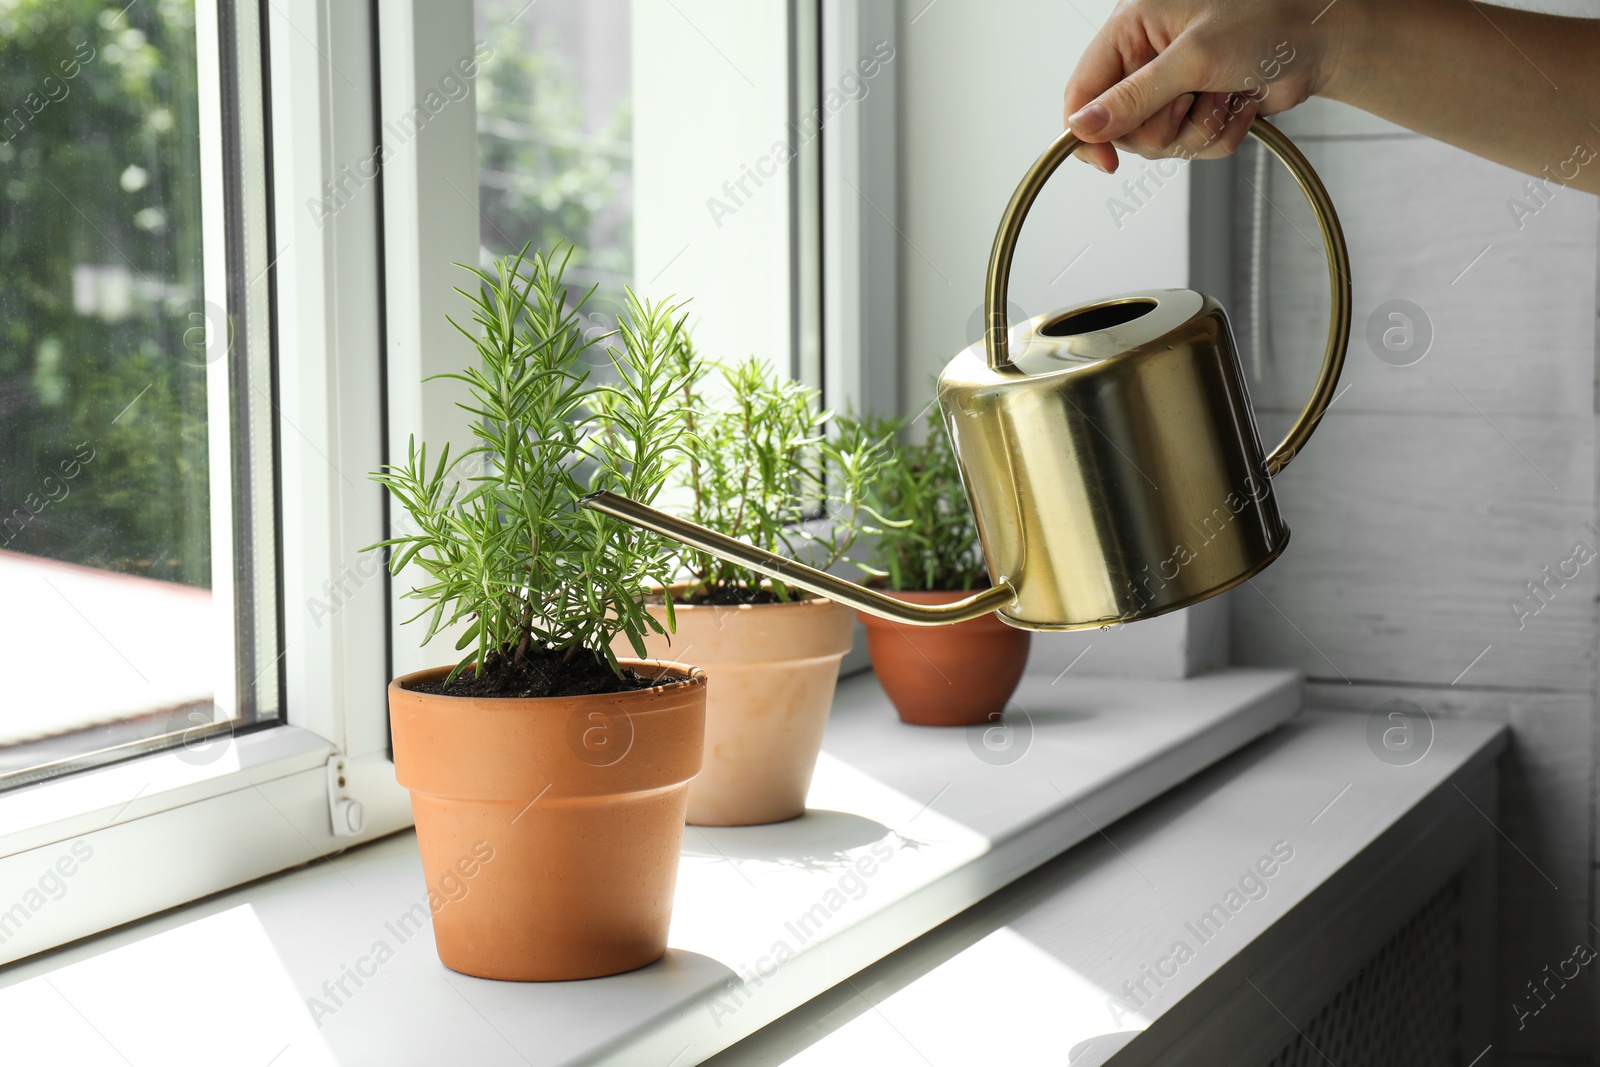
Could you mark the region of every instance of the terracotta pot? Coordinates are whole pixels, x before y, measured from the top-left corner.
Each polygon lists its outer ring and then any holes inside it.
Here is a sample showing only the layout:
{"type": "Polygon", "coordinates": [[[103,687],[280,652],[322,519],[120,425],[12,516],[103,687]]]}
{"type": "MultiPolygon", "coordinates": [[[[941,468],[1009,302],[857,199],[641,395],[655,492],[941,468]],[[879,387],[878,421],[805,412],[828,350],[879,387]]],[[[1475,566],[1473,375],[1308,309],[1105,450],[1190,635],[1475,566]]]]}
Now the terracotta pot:
{"type": "Polygon", "coordinates": [[[448,667],[408,675],[389,684],[389,700],[397,780],[410,791],[438,953],[447,968],[478,977],[526,982],[588,978],[633,970],[663,956],[683,835],[686,784],[700,768],[707,685],[700,671],[639,661],[623,661],[640,672],[682,679],[666,686],[622,693],[539,699],[450,697],[418,693],[409,687],[445,677],[448,667]]]}
{"type": "MultiPolygon", "coordinates": [[[[658,660],[691,662],[704,669],[711,680],[707,699],[705,756],[701,773],[689,785],[687,817],[689,823],[706,826],[756,825],[787,820],[802,814],[835,690],[840,660],[853,644],[853,610],[825,599],[809,599],[776,604],[729,606],[675,606],[677,631],[671,639],[654,635],[646,641],[649,655],[658,660]]],[[[664,620],[664,608],[651,606],[652,613],[664,620]]]]}
{"type": "MultiPolygon", "coordinates": [[[[874,672],[904,723],[931,726],[967,726],[995,721],[1021,679],[1029,652],[1031,632],[1006,625],[994,614],[956,624],[932,627],[910,626],[863,614],[874,672]]],[[[889,595],[915,603],[942,604],[967,597],[969,592],[929,592],[891,591],[889,595]]]]}

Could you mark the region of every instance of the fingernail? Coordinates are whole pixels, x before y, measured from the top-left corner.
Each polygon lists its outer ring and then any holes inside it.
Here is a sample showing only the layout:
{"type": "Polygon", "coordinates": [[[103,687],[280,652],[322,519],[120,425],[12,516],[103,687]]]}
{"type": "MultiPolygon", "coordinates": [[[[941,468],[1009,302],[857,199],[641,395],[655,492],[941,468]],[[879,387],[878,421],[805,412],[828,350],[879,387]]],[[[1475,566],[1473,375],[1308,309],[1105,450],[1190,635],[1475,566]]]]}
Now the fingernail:
{"type": "Polygon", "coordinates": [[[1192,105],[1195,99],[1195,94],[1187,93],[1176,99],[1170,107],[1170,120],[1175,125],[1183,121],[1192,105]]]}
{"type": "Polygon", "coordinates": [[[1091,103],[1070,117],[1068,121],[1074,131],[1083,134],[1094,134],[1105,128],[1111,117],[1107,107],[1098,103],[1091,103]]]}

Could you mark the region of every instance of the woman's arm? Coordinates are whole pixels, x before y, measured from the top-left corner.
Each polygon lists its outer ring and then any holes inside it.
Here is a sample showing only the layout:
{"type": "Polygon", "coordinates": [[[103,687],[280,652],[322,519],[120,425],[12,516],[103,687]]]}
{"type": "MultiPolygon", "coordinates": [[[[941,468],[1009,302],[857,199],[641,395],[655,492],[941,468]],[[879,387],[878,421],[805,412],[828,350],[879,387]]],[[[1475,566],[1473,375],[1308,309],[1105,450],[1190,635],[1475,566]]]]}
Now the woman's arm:
{"type": "Polygon", "coordinates": [[[1215,0],[1123,0],[1081,59],[1064,93],[1067,124],[1089,143],[1078,154],[1103,169],[1115,170],[1115,153],[1106,141],[1146,156],[1210,157],[1234,151],[1256,113],[1274,114],[1317,94],[1349,104],[1401,125],[1541,178],[1600,193],[1600,21],[1525,12],[1460,0],[1215,0]]]}

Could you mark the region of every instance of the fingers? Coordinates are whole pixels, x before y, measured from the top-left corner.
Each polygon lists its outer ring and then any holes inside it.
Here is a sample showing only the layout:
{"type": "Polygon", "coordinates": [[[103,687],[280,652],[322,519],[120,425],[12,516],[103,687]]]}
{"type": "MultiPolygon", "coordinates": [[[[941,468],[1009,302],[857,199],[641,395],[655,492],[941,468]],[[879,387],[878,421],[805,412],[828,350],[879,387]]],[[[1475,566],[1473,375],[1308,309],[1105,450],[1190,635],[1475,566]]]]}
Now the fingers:
{"type": "MultiPolygon", "coordinates": [[[[1237,151],[1259,110],[1259,102],[1241,94],[1221,93],[1185,94],[1126,138],[1115,143],[1115,148],[1135,153],[1147,159],[1178,158],[1186,160],[1219,158],[1237,151]]],[[[1116,152],[1110,144],[1083,144],[1076,154],[1109,174],[1116,171],[1116,152]]]]}
{"type": "MultiPolygon", "coordinates": [[[[1086,49],[1066,85],[1063,96],[1063,125],[1071,127],[1068,117],[1122,79],[1127,72],[1124,58],[1109,42],[1103,34],[1097,34],[1086,49]]],[[[1117,170],[1117,153],[1111,144],[1085,143],[1073,153],[1080,159],[1107,173],[1117,170]]]]}
{"type": "Polygon", "coordinates": [[[1109,144],[1092,144],[1084,143],[1074,153],[1078,158],[1104,172],[1110,174],[1116,172],[1118,165],[1118,155],[1114,146],[1109,144]]]}
{"type": "Polygon", "coordinates": [[[1063,127],[1071,126],[1070,117],[1091,101],[1121,80],[1128,72],[1123,56],[1102,33],[1095,36],[1086,48],[1065,87],[1063,97],[1063,127]]]}
{"type": "Polygon", "coordinates": [[[1192,108],[1197,98],[1194,93],[1185,93],[1160,110],[1141,126],[1116,142],[1118,147],[1148,158],[1170,155],[1169,147],[1176,141],[1186,125],[1192,108]]]}
{"type": "Polygon", "coordinates": [[[1188,56],[1192,50],[1184,47],[1181,38],[1167,49],[1111,85],[1092,100],[1068,116],[1068,125],[1084,140],[1094,142],[1115,141],[1129,136],[1183,95],[1203,82],[1188,56]]]}
{"type": "Polygon", "coordinates": [[[1161,52],[1147,28],[1133,35],[1108,25],[1106,33],[1097,34],[1084,53],[1063,92],[1067,126],[1084,141],[1074,154],[1105,172],[1116,172],[1118,148],[1147,157],[1209,158],[1232,153],[1247,134],[1259,104],[1236,93],[1195,91],[1206,83],[1216,84],[1215,60],[1206,58],[1216,50],[1205,45],[1203,33],[1192,27],[1177,34],[1161,52]]]}
{"type": "Polygon", "coordinates": [[[1164,153],[1188,159],[1218,158],[1233,153],[1246,136],[1258,110],[1258,102],[1240,94],[1218,93],[1204,93],[1191,110],[1186,123],[1164,153]]]}

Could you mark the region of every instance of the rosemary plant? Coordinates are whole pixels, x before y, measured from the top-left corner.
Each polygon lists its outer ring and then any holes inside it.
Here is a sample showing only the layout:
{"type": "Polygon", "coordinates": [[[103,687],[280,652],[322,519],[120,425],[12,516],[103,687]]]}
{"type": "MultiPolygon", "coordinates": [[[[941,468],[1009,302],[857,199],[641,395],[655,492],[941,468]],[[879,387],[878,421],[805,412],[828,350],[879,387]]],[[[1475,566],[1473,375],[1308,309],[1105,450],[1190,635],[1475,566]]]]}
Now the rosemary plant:
{"type": "Polygon", "coordinates": [[[679,454],[685,426],[675,404],[685,384],[678,349],[685,324],[678,304],[641,301],[628,291],[617,344],[606,348],[618,380],[591,386],[582,354],[605,338],[584,339],[578,314],[589,294],[570,307],[562,279],[571,248],[549,254],[523,252],[495,262],[493,274],[467,267],[481,285],[458,290],[471,304],[475,331],[450,320],[478,349],[479,365],[444,377],[466,383],[477,445],[452,458],[447,447],[432,461],[427,446],[411,440],[406,461],[373,474],[411,516],[415,531],[384,542],[393,574],[415,562],[429,579],[407,594],[429,602],[415,617],[429,616],[425,641],[449,626],[466,623],[456,649],[468,651],[443,683],[448,687],[471,666],[475,690],[560,696],[587,675],[591,687],[629,688],[644,683],[624,672],[610,646],[619,633],[643,656],[646,632],[665,632],[643,607],[642,590],[669,582],[674,556],[665,540],[578,506],[589,489],[608,489],[648,503],[657,496],[679,454]]]}
{"type": "MultiPolygon", "coordinates": [[[[864,508],[866,488],[878,477],[887,455],[882,441],[871,438],[858,423],[840,423],[831,435],[826,430],[833,413],[821,408],[818,390],[773,374],[756,356],[730,366],[701,360],[686,334],[678,338],[677,367],[687,431],[685,460],[678,466],[678,482],[688,492],[687,517],[716,531],[825,569],[846,558],[870,518],[864,508]]],[[[684,599],[720,602],[788,601],[794,595],[786,585],[708,554],[682,549],[680,558],[690,577],[684,599]]]]}
{"type": "Polygon", "coordinates": [[[921,443],[904,443],[904,420],[866,419],[856,433],[894,442],[891,460],[872,484],[866,499],[873,513],[895,518],[872,528],[876,538],[868,562],[859,565],[895,591],[943,591],[966,590],[989,584],[983,553],[945,425],[936,412],[926,421],[926,435],[921,443]]]}

